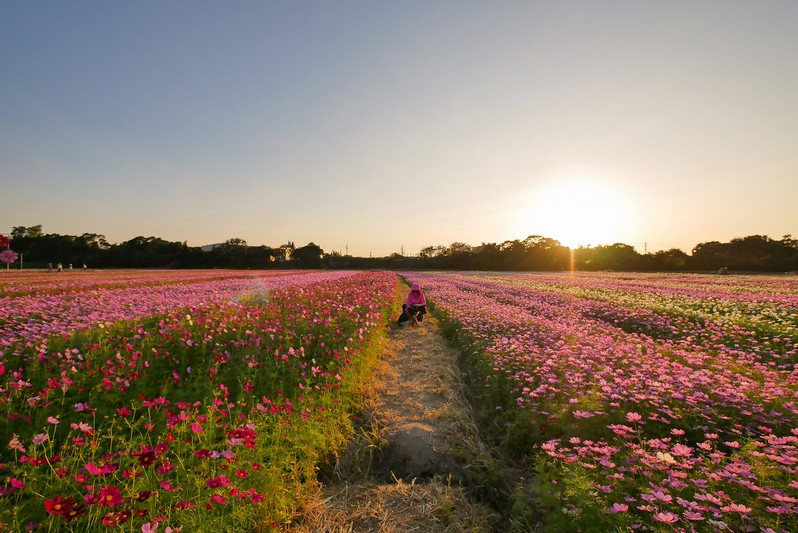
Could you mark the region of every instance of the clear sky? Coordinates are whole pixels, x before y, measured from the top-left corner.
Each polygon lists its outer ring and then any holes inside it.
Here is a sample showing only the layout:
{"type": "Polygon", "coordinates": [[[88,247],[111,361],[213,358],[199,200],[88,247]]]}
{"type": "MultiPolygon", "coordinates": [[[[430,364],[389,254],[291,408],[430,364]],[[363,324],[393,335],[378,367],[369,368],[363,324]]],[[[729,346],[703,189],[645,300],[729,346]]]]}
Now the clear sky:
{"type": "Polygon", "coordinates": [[[777,238],[798,232],[798,11],[797,1],[420,1],[7,1],[0,2],[0,232],[41,223],[46,234],[101,233],[113,244],[141,235],[201,245],[240,237],[252,245],[314,242],[327,251],[378,256],[459,242],[475,245],[542,235],[570,245],[624,242],[642,252],[677,247],[689,253],[697,243],[760,234],[777,238]]]}

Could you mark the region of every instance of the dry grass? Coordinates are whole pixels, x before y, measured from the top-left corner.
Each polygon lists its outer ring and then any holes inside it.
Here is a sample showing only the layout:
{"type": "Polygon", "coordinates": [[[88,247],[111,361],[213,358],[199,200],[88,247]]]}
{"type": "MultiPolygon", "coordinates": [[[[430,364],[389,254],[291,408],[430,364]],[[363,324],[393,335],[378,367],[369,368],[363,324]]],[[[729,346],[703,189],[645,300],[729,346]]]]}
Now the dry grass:
{"type": "Polygon", "coordinates": [[[416,531],[457,533],[461,532],[490,531],[496,517],[484,507],[472,503],[461,487],[449,485],[444,480],[434,479],[420,483],[397,480],[392,483],[361,483],[353,485],[346,483],[339,486],[322,488],[319,493],[302,511],[301,523],[289,529],[294,533],[324,532],[328,533],[369,532],[391,533],[416,531]]]}
{"type": "Polygon", "coordinates": [[[296,523],[285,529],[293,533],[320,532],[336,533],[357,532],[472,532],[493,530],[499,516],[487,507],[473,501],[466,489],[447,475],[446,469],[457,462],[465,472],[470,461],[477,462],[487,457],[471,415],[471,410],[463,395],[456,353],[443,341],[436,319],[428,316],[420,326],[403,328],[391,332],[384,354],[375,371],[375,379],[366,393],[364,425],[327,474],[328,480],[297,514],[296,523]],[[403,432],[413,431],[425,427],[425,439],[410,439],[411,444],[417,441],[419,447],[427,446],[441,456],[441,472],[424,479],[409,477],[406,472],[397,471],[399,460],[391,455],[390,439],[403,432]]]}

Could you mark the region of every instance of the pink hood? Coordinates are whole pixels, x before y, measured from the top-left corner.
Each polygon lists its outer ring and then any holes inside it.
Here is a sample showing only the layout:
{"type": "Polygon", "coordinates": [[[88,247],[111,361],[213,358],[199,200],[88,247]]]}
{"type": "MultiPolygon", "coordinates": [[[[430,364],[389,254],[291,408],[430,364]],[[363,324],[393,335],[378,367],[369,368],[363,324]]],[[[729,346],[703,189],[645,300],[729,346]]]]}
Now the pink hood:
{"type": "Polygon", "coordinates": [[[411,287],[411,291],[408,295],[405,303],[409,306],[412,305],[426,305],[425,295],[420,291],[420,285],[417,283],[413,283],[411,287]]]}

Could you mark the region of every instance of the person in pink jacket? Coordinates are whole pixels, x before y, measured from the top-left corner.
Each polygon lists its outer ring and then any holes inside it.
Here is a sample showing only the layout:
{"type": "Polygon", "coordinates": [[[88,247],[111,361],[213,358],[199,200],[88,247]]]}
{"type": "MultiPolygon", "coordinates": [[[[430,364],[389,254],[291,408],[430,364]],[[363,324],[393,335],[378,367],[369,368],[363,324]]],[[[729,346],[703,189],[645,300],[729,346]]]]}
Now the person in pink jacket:
{"type": "Polygon", "coordinates": [[[423,320],[423,317],[426,312],[426,299],[418,283],[413,283],[410,292],[407,297],[405,302],[402,307],[402,313],[397,321],[400,326],[405,322],[409,322],[412,324],[417,324],[423,320]]]}

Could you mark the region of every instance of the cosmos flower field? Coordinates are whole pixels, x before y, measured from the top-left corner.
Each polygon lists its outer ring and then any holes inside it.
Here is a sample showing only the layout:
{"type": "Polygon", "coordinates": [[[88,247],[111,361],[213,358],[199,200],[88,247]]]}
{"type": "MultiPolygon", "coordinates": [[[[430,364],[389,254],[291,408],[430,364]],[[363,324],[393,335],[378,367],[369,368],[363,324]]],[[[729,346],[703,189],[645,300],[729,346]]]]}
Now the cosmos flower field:
{"type": "Polygon", "coordinates": [[[274,271],[256,273],[217,271],[176,272],[91,272],[15,273],[0,276],[0,436],[0,531],[193,531],[266,529],[285,520],[315,480],[317,466],[346,439],[355,393],[379,354],[378,347],[396,297],[398,278],[391,273],[274,271]]]}
{"type": "Polygon", "coordinates": [[[415,274],[451,337],[474,367],[471,387],[490,406],[493,436],[534,472],[546,531],[798,531],[798,277],[623,274],[415,274]]]}
{"type": "MultiPolygon", "coordinates": [[[[154,531],[266,530],[287,520],[315,483],[317,466],[346,441],[360,389],[381,352],[381,341],[396,312],[398,275],[386,272],[242,271],[79,271],[58,273],[14,272],[0,279],[0,531],[154,531]]],[[[475,405],[487,405],[487,434],[529,470],[545,531],[797,531],[798,519],[798,280],[794,277],[627,274],[413,273],[403,276],[419,282],[451,341],[463,352],[475,405]]]]}

